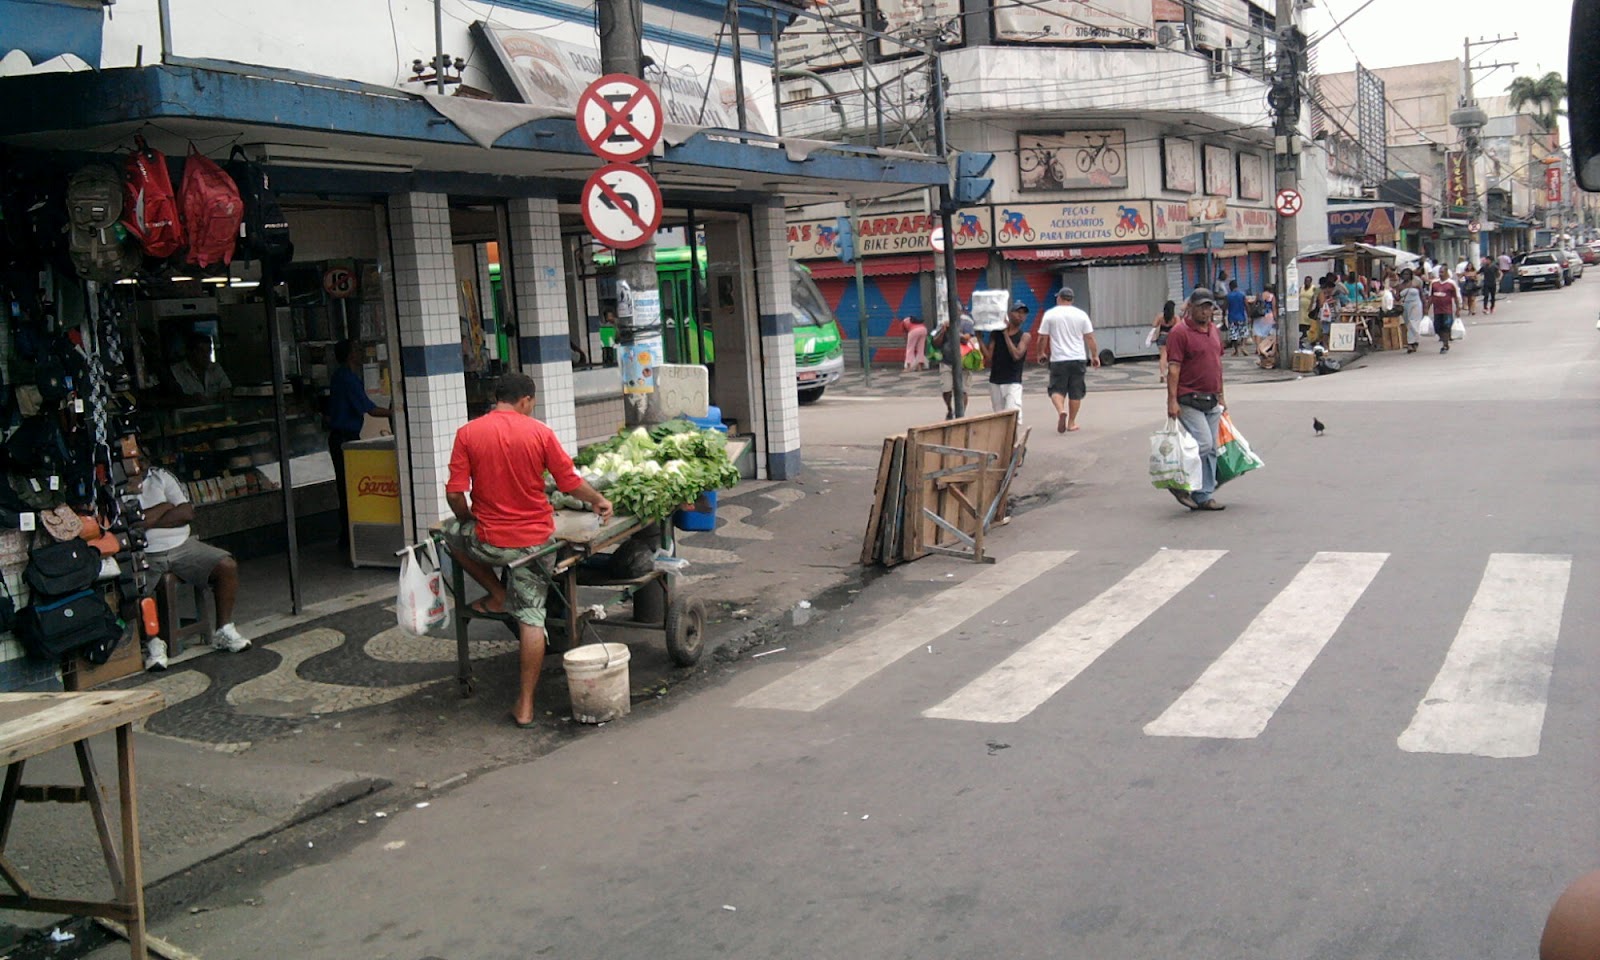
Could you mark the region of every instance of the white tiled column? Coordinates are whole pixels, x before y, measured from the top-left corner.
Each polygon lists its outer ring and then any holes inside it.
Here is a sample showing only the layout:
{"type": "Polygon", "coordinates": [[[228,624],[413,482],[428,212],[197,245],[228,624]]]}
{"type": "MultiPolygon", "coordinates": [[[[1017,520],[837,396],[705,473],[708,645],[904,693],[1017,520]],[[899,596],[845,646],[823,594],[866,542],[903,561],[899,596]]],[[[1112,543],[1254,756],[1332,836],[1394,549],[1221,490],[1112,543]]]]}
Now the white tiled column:
{"type": "Polygon", "coordinates": [[[518,352],[522,371],[534,379],[538,390],[536,416],[550,426],[569,453],[576,452],[578,434],[568,314],[557,202],[544,198],[511,199],[508,212],[510,224],[510,260],[518,329],[518,352]]]}
{"type": "Polygon", "coordinates": [[[413,512],[413,536],[420,539],[432,525],[449,513],[443,496],[455,431],[467,421],[458,300],[447,196],[440,194],[412,193],[390,197],[388,201],[396,288],[396,312],[405,389],[405,428],[400,455],[401,465],[409,462],[413,512]]]}
{"type": "Polygon", "coordinates": [[[801,453],[786,218],[781,200],[771,200],[767,205],[754,207],[752,213],[752,231],[760,312],[759,323],[762,343],[764,400],[767,441],[766,450],[768,477],[776,480],[796,478],[801,470],[801,453]]]}

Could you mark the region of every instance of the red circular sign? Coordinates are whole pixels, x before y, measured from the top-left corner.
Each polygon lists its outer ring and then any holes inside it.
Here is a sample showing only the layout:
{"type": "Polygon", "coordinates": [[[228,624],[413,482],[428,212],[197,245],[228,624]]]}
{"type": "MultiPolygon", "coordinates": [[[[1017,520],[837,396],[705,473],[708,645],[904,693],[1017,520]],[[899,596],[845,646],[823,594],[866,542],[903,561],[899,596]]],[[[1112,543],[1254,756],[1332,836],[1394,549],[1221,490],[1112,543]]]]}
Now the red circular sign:
{"type": "Polygon", "coordinates": [[[931,248],[936,252],[943,252],[945,248],[945,235],[942,227],[935,227],[929,235],[929,243],[931,248]]]}
{"type": "Polygon", "coordinates": [[[576,113],[578,133],[585,144],[599,159],[616,162],[633,162],[648,155],[660,139],[664,117],[662,105],[656,93],[643,80],[624,74],[607,74],[590,83],[578,98],[576,113]]]}
{"type": "Polygon", "coordinates": [[[647,172],[630,164],[614,163],[604,166],[589,177],[583,188],[580,205],[584,220],[592,235],[606,245],[616,249],[633,249],[650,241],[661,222],[663,205],[659,186],[647,172]]]}
{"type": "Polygon", "coordinates": [[[332,267],[326,270],[323,279],[323,286],[326,293],[332,298],[343,299],[353,297],[357,291],[357,282],[355,273],[350,269],[343,267],[332,267]]]}
{"type": "Polygon", "coordinates": [[[1278,192],[1275,198],[1275,208],[1280,215],[1286,217],[1293,217],[1300,211],[1303,205],[1303,198],[1299,192],[1291,188],[1284,188],[1278,192]]]}

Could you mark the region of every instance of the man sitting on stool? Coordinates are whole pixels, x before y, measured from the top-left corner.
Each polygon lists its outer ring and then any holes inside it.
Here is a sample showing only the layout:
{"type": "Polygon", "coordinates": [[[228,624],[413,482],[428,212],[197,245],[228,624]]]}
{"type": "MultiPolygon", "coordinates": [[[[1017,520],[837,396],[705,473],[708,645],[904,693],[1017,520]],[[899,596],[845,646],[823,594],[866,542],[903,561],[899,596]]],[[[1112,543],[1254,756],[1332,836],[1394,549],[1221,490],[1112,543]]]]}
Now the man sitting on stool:
{"type": "Polygon", "coordinates": [[[579,476],[551,428],[531,416],[535,405],[535,382],[521,372],[500,376],[494,388],[495,406],[489,412],[461,427],[456,433],[445,491],[454,518],[443,525],[454,559],[490,594],[473,605],[475,615],[508,614],[516,623],[520,647],[519,694],[511,717],[517,727],[534,726],[534,693],[545,654],[545,599],[551,578],[548,560],[531,560],[509,571],[507,586],[497,580],[493,567],[508,566],[539,552],[555,533],[553,510],[545,494],[544,475],[548,470],[558,489],[590,505],[603,522],[612,515],[612,504],[579,476]]]}
{"type": "MultiPolygon", "coordinates": [[[[145,553],[154,574],[159,577],[171,572],[188,585],[210,584],[214,596],[217,627],[211,639],[212,648],[233,653],[243,652],[252,645],[239,632],[232,621],[239,582],[237,561],[228,552],[192,537],[190,527],[195,513],[182,484],[170,473],[141,458],[144,468],[139,494],[148,544],[145,553]]],[[[145,668],[156,672],[167,668],[166,642],[159,637],[150,637],[146,653],[145,668]]]]}

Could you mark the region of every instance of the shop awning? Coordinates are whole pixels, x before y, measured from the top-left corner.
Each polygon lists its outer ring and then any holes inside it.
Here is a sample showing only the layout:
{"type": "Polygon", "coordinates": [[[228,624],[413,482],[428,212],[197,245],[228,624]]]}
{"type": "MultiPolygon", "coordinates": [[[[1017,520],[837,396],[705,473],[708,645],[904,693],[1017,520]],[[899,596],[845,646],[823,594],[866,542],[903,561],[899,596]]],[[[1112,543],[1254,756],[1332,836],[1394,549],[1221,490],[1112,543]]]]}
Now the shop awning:
{"type": "Polygon", "coordinates": [[[1319,244],[1302,247],[1296,258],[1297,261],[1324,260],[1339,256],[1357,254],[1382,259],[1394,260],[1397,265],[1404,265],[1421,259],[1418,255],[1392,247],[1354,242],[1340,244],[1319,244]]]}
{"type": "MultiPolygon", "coordinates": [[[[864,276],[879,276],[930,273],[937,271],[936,260],[943,256],[930,253],[920,254],[864,258],[862,262],[864,276]]],[[[854,276],[855,268],[854,263],[846,263],[835,260],[805,261],[813,277],[819,279],[834,279],[854,276]]],[[[987,265],[987,252],[958,252],[956,256],[957,270],[983,270],[987,265]]]]}
{"type": "Polygon", "coordinates": [[[1004,259],[1022,261],[1052,261],[1086,259],[1096,259],[1116,257],[1142,255],[1150,252],[1150,246],[1146,244],[1127,244],[1123,245],[1081,247],[1003,250],[1004,259]]]}
{"type": "MultiPolygon", "coordinates": [[[[153,146],[180,157],[190,141],[237,141],[269,158],[280,193],[307,181],[320,192],[361,194],[425,190],[459,193],[498,188],[574,201],[595,162],[566,111],[496,103],[493,145],[487,150],[417,93],[295,71],[215,61],[190,61],[141,67],[0,77],[0,91],[9,107],[0,113],[0,140],[23,149],[97,151],[142,132],[153,146]]],[[[760,133],[694,127],[660,149],[651,167],[671,203],[673,193],[692,198],[714,192],[719,201],[746,202],[780,196],[804,199],[882,196],[946,182],[949,168],[939,159],[848,144],[791,143],[760,133]]],[[[476,130],[475,112],[450,108],[476,130]]]]}

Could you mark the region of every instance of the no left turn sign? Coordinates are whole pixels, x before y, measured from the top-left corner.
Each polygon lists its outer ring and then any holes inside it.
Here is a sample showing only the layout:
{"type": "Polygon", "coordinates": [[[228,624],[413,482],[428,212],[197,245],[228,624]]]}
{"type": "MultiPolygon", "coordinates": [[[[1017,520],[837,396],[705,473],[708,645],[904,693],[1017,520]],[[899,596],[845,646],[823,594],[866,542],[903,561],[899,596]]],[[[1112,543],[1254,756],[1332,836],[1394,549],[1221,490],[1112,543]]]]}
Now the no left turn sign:
{"type": "Polygon", "coordinates": [[[640,79],[624,74],[609,74],[592,81],[579,97],[576,114],[580,137],[593,153],[604,161],[632,162],[647,156],[659,140],[662,132],[663,110],[657,94],[640,79]]]}
{"type": "Polygon", "coordinates": [[[1275,198],[1275,208],[1279,215],[1286,217],[1294,217],[1303,207],[1303,198],[1299,192],[1291,188],[1284,188],[1278,192],[1275,198]]]}
{"type": "Polygon", "coordinates": [[[628,164],[612,163],[604,166],[589,177],[582,191],[581,208],[583,217],[592,235],[606,245],[616,249],[633,249],[649,241],[661,223],[662,199],[658,185],[647,172],[628,164]]]}

